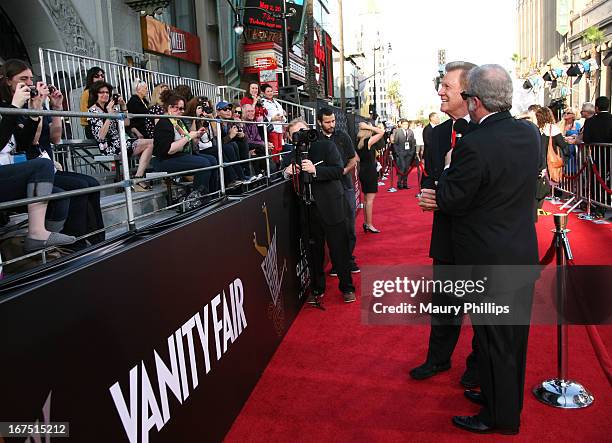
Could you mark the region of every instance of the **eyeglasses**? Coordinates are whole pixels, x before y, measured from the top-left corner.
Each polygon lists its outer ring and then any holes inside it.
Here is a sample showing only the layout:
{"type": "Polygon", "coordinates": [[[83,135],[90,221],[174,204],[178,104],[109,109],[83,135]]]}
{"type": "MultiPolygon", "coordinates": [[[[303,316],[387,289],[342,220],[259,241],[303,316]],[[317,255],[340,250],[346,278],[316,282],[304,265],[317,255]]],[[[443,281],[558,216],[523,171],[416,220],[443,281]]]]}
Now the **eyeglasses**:
{"type": "Polygon", "coordinates": [[[227,107],[219,109],[219,111],[231,111],[232,109],[232,107],[227,107]]]}
{"type": "Polygon", "coordinates": [[[110,93],[110,92],[106,90],[101,90],[103,91],[98,91],[98,94],[105,95],[111,94],[110,93]]]}
{"type": "Polygon", "coordinates": [[[469,93],[465,91],[462,91],[460,94],[463,100],[467,100],[469,98],[478,98],[477,95],[469,93]]]}
{"type": "Polygon", "coordinates": [[[170,106],[179,111],[184,111],[185,109],[185,107],[181,107],[174,105],[172,105],[170,106]]]}
{"type": "Polygon", "coordinates": [[[105,74],[101,73],[99,73],[93,76],[95,77],[92,78],[104,78],[105,76],[105,74]]]}

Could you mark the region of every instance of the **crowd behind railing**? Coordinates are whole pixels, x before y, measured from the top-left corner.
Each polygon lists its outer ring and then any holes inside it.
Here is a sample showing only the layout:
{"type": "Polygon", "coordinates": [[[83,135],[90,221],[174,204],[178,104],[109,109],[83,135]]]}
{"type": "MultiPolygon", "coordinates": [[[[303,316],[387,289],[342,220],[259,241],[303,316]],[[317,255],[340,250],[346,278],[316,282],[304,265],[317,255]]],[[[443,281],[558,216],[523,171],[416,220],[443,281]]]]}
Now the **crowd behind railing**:
{"type": "MultiPolygon", "coordinates": [[[[128,100],[106,78],[106,72],[100,66],[93,66],[87,71],[85,88],[81,96],[79,111],[67,110],[65,97],[60,87],[35,80],[31,68],[22,60],[7,60],[0,70],[0,100],[1,128],[0,179],[2,186],[0,205],[6,226],[9,212],[28,211],[28,231],[23,246],[25,256],[4,260],[4,265],[37,254],[58,246],[74,251],[103,241],[108,227],[104,226],[100,204],[100,192],[115,188],[124,188],[128,229],[134,229],[137,218],[134,212],[132,192],[149,192],[152,180],[176,180],[172,184],[189,189],[185,199],[169,206],[196,207],[243,185],[280,177],[278,170],[281,155],[292,147],[285,145],[284,129],[290,117],[300,116],[309,119],[310,108],[294,105],[289,109],[281,104],[270,85],[252,84],[240,101],[229,102],[220,98],[216,103],[203,95],[194,95],[189,85],[155,84],[151,92],[146,81],[135,78],[128,100]],[[87,139],[74,142],[75,146],[93,148],[93,153],[80,157],[90,169],[103,164],[108,173],[115,167],[117,183],[102,186],[94,176],[72,170],[77,151],[62,136],[70,135],[69,119],[78,119],[87,139]],[[57,146],[61,147],[62,164],[58,160],[57,146]]],[[[228,88],[219,88],[218,96],[227,95],[228,88]]]]}

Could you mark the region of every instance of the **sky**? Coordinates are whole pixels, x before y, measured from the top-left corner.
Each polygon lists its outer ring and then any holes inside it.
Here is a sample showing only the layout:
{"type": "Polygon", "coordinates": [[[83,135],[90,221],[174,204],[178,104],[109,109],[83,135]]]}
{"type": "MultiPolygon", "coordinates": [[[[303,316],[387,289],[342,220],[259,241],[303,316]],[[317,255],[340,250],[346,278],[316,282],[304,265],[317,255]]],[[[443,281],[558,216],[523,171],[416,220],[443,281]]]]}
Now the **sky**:
{"type": "MultiPolygon", "coordinates": [[[[439,100],[434,89],[433,79],[438,73],[437,57],[438,49],[446,49],[446,61],[463,60],[478,64],[493,63],[500,64],[509,70],[513,69],[512,55],[516,50],[516,0],[439,0],[419,1],[377,0],[375,5],[379,8],[386,36],[393,48],[393,54],[399,74],[404,98],[403,115],[410,117],[415,116],[419,109],[434,110],[439,109],[439,100]]],[[[351,20],[351,5],[366,0],[344,0],[344,21],[351,20]]]]}

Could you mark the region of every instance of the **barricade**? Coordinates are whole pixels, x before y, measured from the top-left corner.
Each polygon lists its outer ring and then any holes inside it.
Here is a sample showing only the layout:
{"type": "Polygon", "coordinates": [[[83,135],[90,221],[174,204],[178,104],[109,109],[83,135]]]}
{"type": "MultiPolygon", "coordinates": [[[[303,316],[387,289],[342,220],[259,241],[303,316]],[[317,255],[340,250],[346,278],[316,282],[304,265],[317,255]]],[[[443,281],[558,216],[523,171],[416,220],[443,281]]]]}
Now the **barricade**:
{"type": "Polygon", "coordinates": [[[561,206],[562,211],[568,208],[568,214],[584,203],[586,207],[585,214],[581,214],[580,218],[589,220],[594,218],[591,213],[593,204],[612,210],[612,186],[611,182],[612,166],[612,144],[582,144],[577,146],[576,155],[564,164],[564,172],[562,180],[556,187],[566,193],[571,195],[570,199],[561,206]]]}
{"type": "MultiPolygon", "coordinates": [[[[127,225],[127,229],[132,232],[136,230],[136,221],[161,211],[172,209],[184,204],[184,202],[170,205],[155,211],[136,217],[134,213],[134,205],[132,191],[132,186],[138,183],[157,180],[161,177],[168,178],[191,175],[198,172],[210,170],[218,170],[220,181],[220,190],[211,196],[225,199],[227,192],[224,181],[224,168],[235,165],[265,160],[266,164],[265,185],[269,185],[276,179],[281,177],[282,170],[274,172],[270,169],[271,158],[290,154],[291,151],[278,153],[231,162],[224,162],[222,152],[222,140],[221,131],[216,132],[218,166],[181,171],[174,173],[155,173],[144,178],[134,179],[130,177],[130,167],[121,167],[121,175],[116,178],[118,182],[84,189],[51,194],[47,196],[22,199],[0,203],[0,210],[22,206],[38,202],[59,199],[101,191],[122,189],[124,195],[127,215],[126,220],[105,228],[105,230],[127,225]]],[[[151,115],[132,114],[126,113],[109,114],[99,113],[87,113],[72,111],[59,111],[0,108],[0,115],[16,114],[21,115],[27,115],[58,116],[77,119],[91,117],[113,119],[118,121],[121,146],[120,156],[111,160],[121,166],[130,165],[133,160],[128,158],[127,147],[127,140],[124,119],[129,118],[151,118],[151,115]]],[[[89,159],[79,165],[80,169],[74,172],[84,172],[98,170],[111,171],[104,163],[96,160],[95,152],[99,152],[97,146],[93,148],[90,141],[82,140],[74,145],[83,148],[88,147],[92,150],[87,156],[79,157],[89,159]]],[[[74,150],[69,149],[66,143],[60,144],[59,158],[68,170],[76,170],[74,150]]],[[[257,122],[247,121],[212,119],[193,117],[181,117],[181,119],[207,121],[218,124],[223,123],[259,124],[257,122]]],[[[42,255],[42,262],[46,263],[46,253],[55,248],[52,247],[11,259],[5,265],[38,255],[42,255]]],[[[169,115],[156,115],[155,119],[168,119],[177,117],[169,115]]],[[[81,240],[100,232],[96,231],[83,236],[76,240],[81,240]]],[[[268,142],[267,133],[264,130],[264,142],[266,146],[268,142]]],[[[0,271],[3,264],[0,260],[0,271]]],[[[285,127],[289,123],[282,123],[285,127]]]]}

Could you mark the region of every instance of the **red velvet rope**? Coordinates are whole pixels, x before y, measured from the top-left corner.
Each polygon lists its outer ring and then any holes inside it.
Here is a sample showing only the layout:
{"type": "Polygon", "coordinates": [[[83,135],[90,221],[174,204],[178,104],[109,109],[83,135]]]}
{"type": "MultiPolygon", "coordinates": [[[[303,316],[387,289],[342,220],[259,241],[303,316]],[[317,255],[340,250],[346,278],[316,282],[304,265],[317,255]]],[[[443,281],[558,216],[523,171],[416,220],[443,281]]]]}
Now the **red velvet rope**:
{"type": "Polygon", "coordinates": [[[612,195],[612,189],[609,188],[601,176],[597,167],[594,163],[591,166],[596,179],[599,183],[604,189],[606,193],[612,195]]]}
{"type": "Polygon", "coordinates": [[[575,174],[573,175],[569,175],[563,174],[563,177],[570,180],[576,180],[581,174],[584,171],[588,164],[588,161],[585,161],[582,166],[580,170],[575,174]]]}
{"type": "MultiPolygon", "coordinates": [[[[596,326],[594,325],[585,325],[586,331],[598,361],[611,387],[612,385],[612,359],[608,353],[607,349],[600,336],[596,326]]],[[[555,242],[554,237],[551,245],[540,262],[541,265],[546,265],[551,264],[556,254],[555,242]]],[[[574,260],[568,260],[568,266],[574,266],[575,264],[574,260]]]]}

